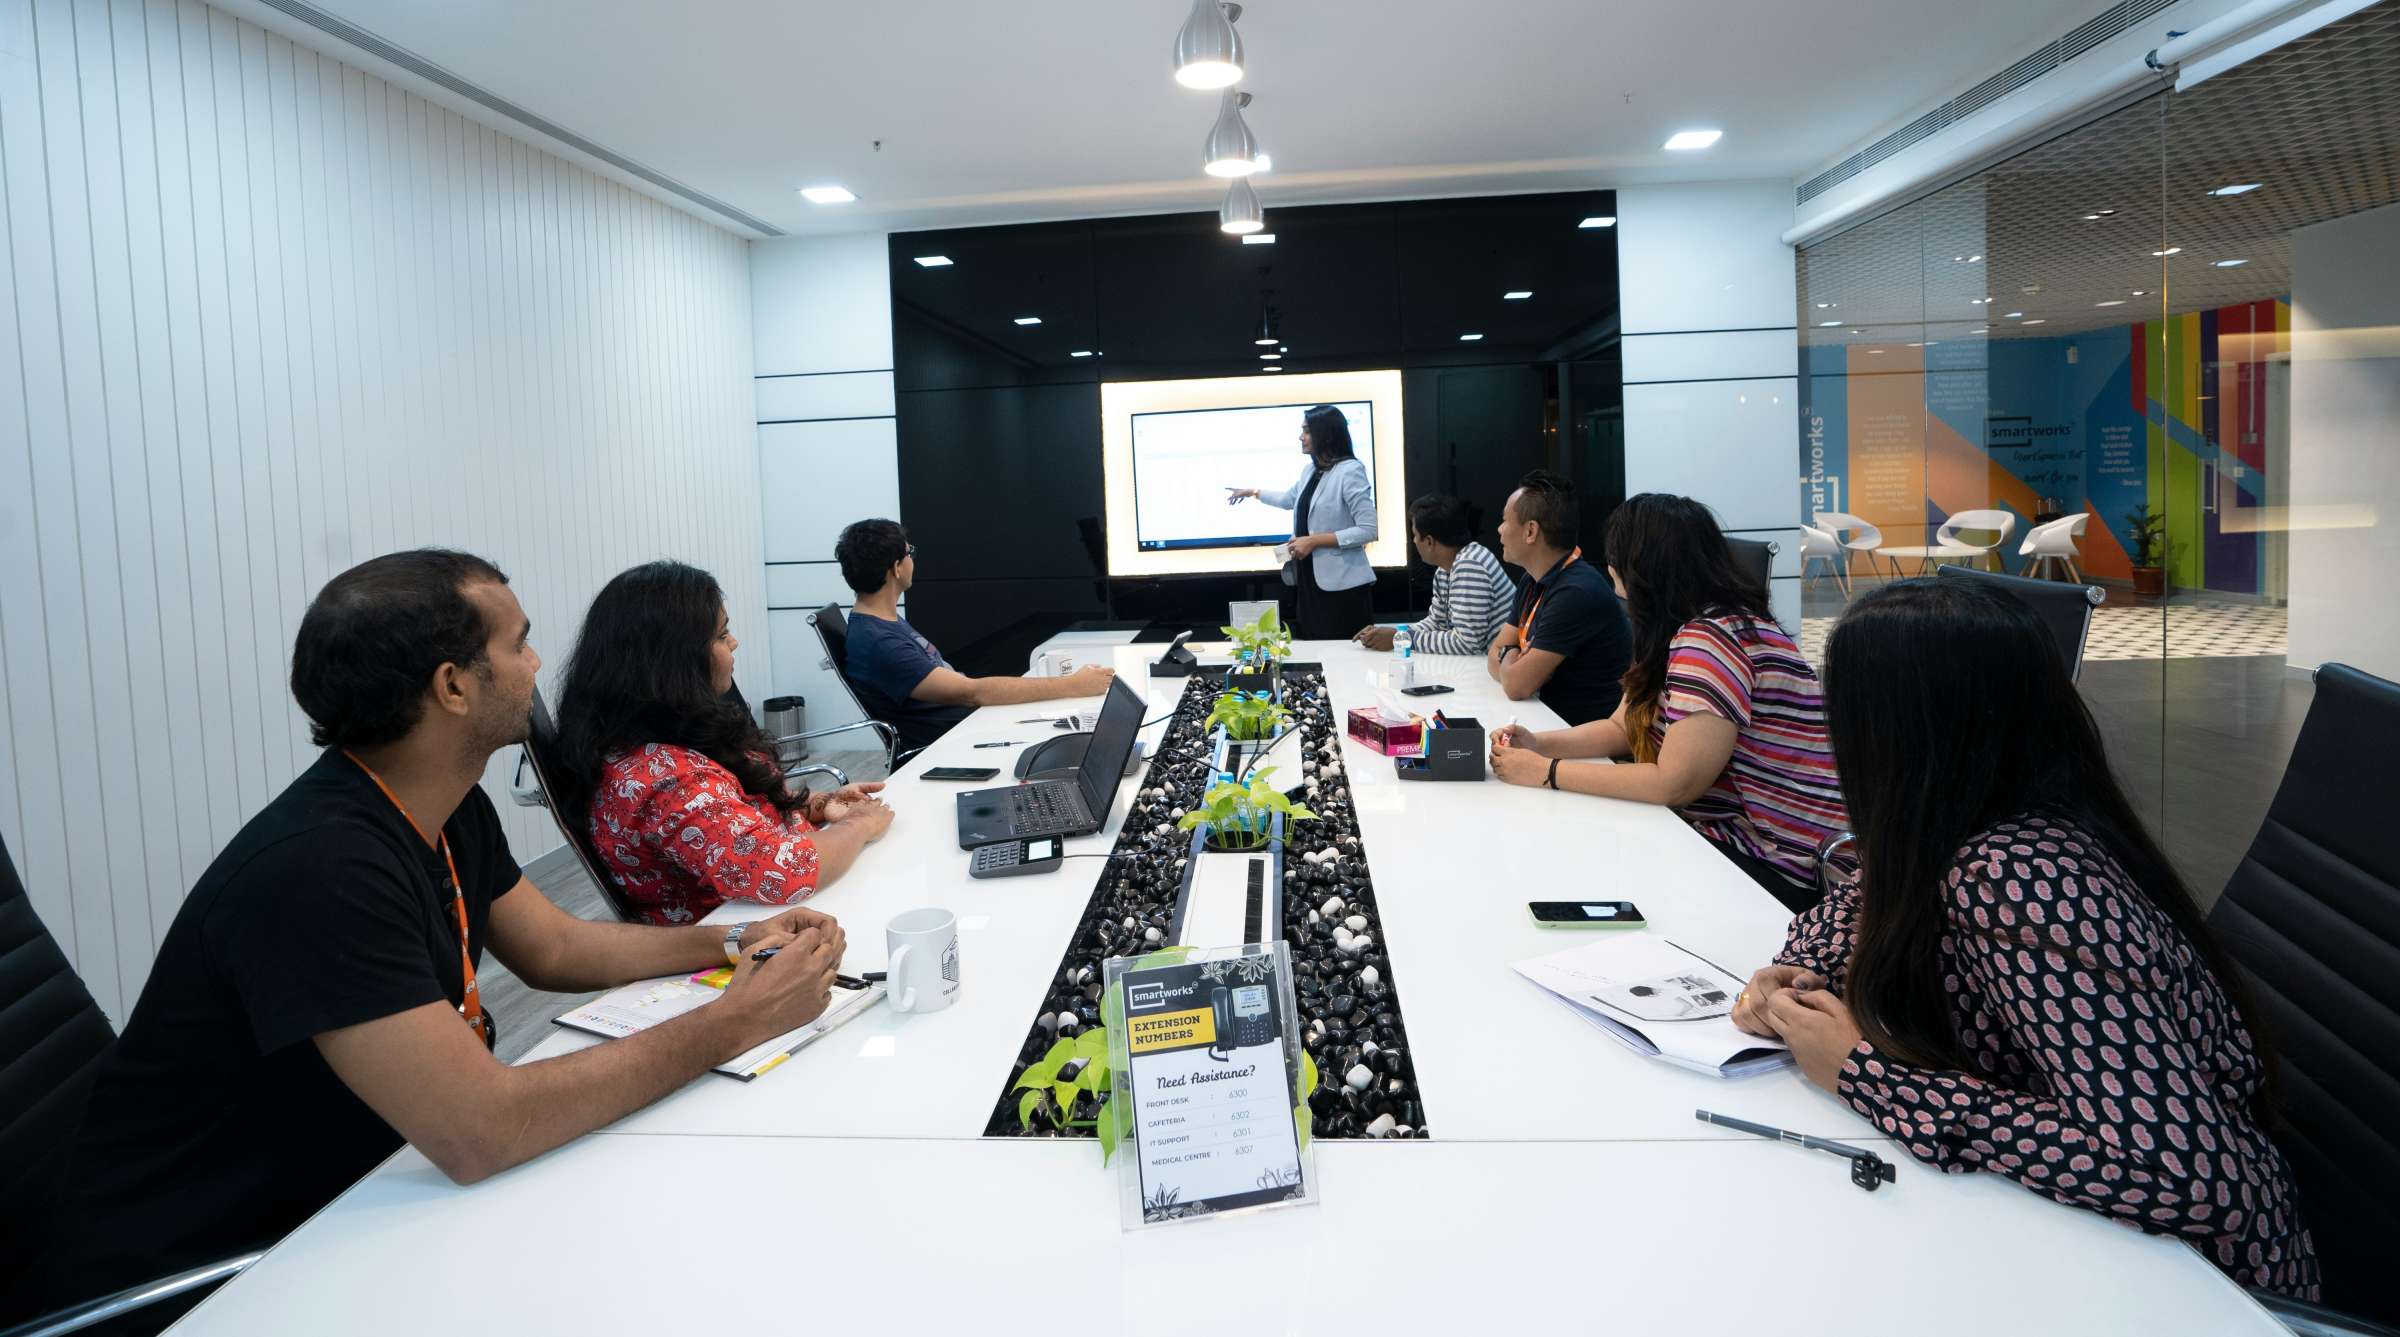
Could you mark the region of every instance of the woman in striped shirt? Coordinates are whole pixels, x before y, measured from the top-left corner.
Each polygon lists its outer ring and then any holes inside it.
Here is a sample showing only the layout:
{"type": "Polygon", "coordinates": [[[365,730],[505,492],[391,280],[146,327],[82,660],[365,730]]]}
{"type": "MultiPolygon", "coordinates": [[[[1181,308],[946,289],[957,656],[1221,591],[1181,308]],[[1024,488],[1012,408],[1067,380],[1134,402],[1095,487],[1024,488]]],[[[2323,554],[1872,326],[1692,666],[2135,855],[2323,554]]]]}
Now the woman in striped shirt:
{"type": "Polygon", "coordinates": [[[1493,734],[1492,770],[1508,782],[1670,805],[1786,907],[1801,911],[1817,901],[1815,850],[1849,824],[1829,744],[1820,682],[1789,636],[1772,620],[1765,591],[1736,565],[1708,509],[1686,497],[1644,493],[1629,499],[1610,517],[1604,559],[1631,616],[1635,643],[1622,704],[1610,718],[1547,734],[1509,726],[1493,734]],[[1632,765],[1560,765],[1564,759],[1629,757],[1632,765]]]}
{"type": "MultiPolygon", "coordinates": [[[[1473,539],[1473,527],[1465,501],[1453,496],[1429,494],[1413,501],[1409,511],[1411,538],[1418,556],[1435,568],[1429,616],[1411,625],[1415,652],[1482,656],[1512,611],[1518,590],[1497,557],[1473,539]]],[[[1371,624],[1359,630],[1352,639],[1370,650],[1391,650],[1395,632],[1392,626],[1371,624]]]]}

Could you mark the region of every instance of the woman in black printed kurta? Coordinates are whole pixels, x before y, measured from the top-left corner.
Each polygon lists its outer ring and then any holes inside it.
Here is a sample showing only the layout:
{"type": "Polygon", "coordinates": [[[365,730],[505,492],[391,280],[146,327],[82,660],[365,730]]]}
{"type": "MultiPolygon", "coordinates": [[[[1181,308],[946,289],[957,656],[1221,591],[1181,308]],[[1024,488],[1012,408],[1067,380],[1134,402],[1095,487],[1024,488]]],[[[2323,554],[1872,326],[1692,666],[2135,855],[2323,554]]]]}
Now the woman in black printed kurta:
{"type": "Polygon", "coordinates": [[[1944,581],[1896,584],[1859,600],[1830,641],[1825,679],[1836,759],[1860,844],[1860,876],[1793,923],[1784,949],[1737,1001],[1736,1023],[1789,1041],[1805,1072],[1923,1160],[1951,1172],[1986,1170],[2132,1226],[2184,1238],[2240,1283],[2314,1300],[2319,1276],[2284,1159],[2261,1125],[2271,1116],[2271,1061],[2248,1022],[2236,975],[2109,773],[2096,733],[2040,622],[2013,597],[1944,581]]]}

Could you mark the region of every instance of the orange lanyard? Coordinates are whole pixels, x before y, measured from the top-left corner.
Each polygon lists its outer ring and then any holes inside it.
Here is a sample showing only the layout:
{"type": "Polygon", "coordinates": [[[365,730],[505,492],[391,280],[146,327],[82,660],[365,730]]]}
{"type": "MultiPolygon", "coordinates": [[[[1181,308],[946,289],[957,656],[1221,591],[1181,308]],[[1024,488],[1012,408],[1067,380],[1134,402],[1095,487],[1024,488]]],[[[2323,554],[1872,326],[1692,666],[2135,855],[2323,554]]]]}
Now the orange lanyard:
{"type": "MultiPolygon", "coordinates": [[[[445,833],[440,836],[438,844],[448,870],[447,888],[455,920],[461,958],[463,997],[458,1009],[466,1023],[475,1030],[489,1049],[495,1041],[494,1029],[482,1010],[474,965],[468,947],[469,925],[463,895],[463,887],[445,833]]],[[[371,767],[344,748],[343,754],[363,771],[401,814],[420,840],[425,839],[422,829],[391,789],[371,767]]]]}
{"type": "MultiPolygon", "coordinates": [[[[1529,649],[1531,631],[1541,602],[1547,592],[1537,587],[1535,596],[1529,609],[1518,630],[1520,651],[1529,649]]],[[[1552,575],[1562,574],[1566,568],[1580,559],[1580,547],[1576,547],[1558,566],[1552,575]]]]}

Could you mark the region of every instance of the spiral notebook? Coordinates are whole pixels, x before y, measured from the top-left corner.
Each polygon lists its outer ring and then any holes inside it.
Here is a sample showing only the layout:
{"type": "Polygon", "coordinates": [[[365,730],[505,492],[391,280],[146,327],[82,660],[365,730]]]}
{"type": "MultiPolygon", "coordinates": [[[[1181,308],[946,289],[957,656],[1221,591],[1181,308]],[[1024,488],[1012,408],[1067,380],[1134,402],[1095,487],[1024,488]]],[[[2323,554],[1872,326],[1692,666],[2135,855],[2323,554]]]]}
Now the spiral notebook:
{"type": "MultiPolygon", "coordinates": [[[[723,968],[698,975],[667,977],[631,983],[556,1018],[556,1024],[607,1039],[623,1038],[685,1014],[720,997],[729,971],[723,968]]],[[[762,1075],[820,1038],[861,1015],[885,996],[886,986],[878,980],[861,989],[834,988],[831,1002],[817,1020],[776,1037],[714,1068],[716,1072],[747,1081],[762,1075]]]]}

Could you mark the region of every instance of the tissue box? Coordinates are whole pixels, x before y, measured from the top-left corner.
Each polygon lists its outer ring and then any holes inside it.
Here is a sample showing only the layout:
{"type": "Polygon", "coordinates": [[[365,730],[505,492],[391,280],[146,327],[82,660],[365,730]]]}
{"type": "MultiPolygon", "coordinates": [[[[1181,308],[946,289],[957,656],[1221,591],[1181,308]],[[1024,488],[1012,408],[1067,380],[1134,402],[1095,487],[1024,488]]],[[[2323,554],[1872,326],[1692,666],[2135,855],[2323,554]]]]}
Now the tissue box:
{"type": "Polygon", "coordinates": [[[1387,756],[1412,755],[1419,750],[1425,730],[1424,721],[1413,717],[1404,722],[1388,722],[1378,708],[1353,708],[1347,714],[1346,731],[1349,736],[1387,756]]]}

